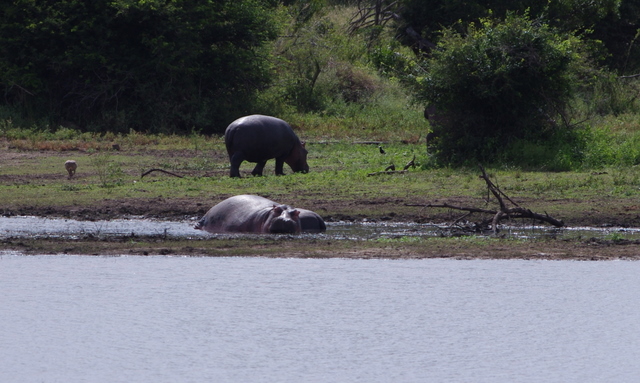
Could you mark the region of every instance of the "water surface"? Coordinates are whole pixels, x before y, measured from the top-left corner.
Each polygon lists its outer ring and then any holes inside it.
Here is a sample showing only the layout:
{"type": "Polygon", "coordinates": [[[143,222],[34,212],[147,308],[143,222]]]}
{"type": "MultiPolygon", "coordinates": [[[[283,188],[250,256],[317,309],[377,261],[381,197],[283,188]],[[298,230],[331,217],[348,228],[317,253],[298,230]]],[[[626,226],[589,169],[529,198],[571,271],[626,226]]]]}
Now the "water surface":
{"type": "MultiPolygon", "coordinates": [[[[14,237],[76,238],[86,236],[102,237],[125,236],[158,236],[180,238],[208,238],[224,236],[228,238],[229,234],[213,234],[193,229],[196,220],[169,221],[138,218],[90,221],[80,221],[71,219],[22,216],[15,217],[0,217],[0,239],[14,237]]],[[[410,237],[423,237],[448,236],[462,231],[441,225],[406,222],[328,222],[326,234],[303,234],[307,236],[329,238],[337,240],[346,239],[364,240],[403,236],[410,237]]],[[[631,239],[640,239],[640,228],[602,227],[575,227],[557,228],[546,226],[519,225],[521,226],[502,226],[500,235],[522,238],[536,238],[545,237],[561,239],[590,238],[604,238],[614,235],[618,238],[631,239]]]]}
{"type": "Polygon", "coordinates": [[[640,374],[640,263],[625,261],[600,262],[496,260],[376,260],[148,257],[24,256],[7,253],[0,256],[0,382],[431,382],[635,382],[640,374]]]}

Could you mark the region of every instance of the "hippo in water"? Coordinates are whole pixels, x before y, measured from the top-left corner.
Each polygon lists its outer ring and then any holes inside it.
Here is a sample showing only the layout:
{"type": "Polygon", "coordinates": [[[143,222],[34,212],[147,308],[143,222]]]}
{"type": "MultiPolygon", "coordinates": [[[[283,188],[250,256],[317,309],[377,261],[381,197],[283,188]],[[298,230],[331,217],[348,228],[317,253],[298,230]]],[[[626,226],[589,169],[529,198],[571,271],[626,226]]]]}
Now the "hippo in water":
{"type": "Polygon", "coordinates": [[[279,118],[261,115],[251,115],[234,120],[225,130],[225,143],[230,161],[230,177],[240,177],[239,167],[243,161],[256,162],[257,164],[251,173],[255,176],[261,176],[267,160],[276,158],[275,175],[283,175],[283,164],[286,162],[294,172],[308,172],[309,168],[307,161],[307,151],[303,142],[298,138],[289,124],[279,118]]]}
{"type": "Polygon", "coordinates": [[[298,208],[297,210],[300,212],[299,217],[302,232],[322,232],[326,231],[326,225],[323,219],[316,213],[312,211],[304,209],[298,208]]]}
{"type": "Polygon", "coordinates": [[[238,195],[227,199],[212,207],[194,227],[195,229],[202,230],[212,233],[238,232],[255,233],[299,233],[303,231],[324,231],[326,227],[322,218],[312,211],[301,209],[297,209],[275,202],[263,197],[252,195],[238,195]]]}

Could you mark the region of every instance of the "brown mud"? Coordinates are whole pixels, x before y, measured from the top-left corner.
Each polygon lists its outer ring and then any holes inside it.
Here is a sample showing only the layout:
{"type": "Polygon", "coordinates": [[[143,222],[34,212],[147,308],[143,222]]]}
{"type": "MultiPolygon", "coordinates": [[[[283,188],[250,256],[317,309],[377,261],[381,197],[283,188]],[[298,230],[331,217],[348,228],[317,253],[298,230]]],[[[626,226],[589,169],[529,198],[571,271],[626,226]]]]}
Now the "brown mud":
{"type": "MultiPolygon", "coordinates": [[[[200,199],[186,198],[171,198],[155,197],[151,198],[107,199],[93,202],[90,206],[35,206],[30,204],[0,208],[0,214],[7,216],[26,216],[59,217],[83,220],[94,220],[113,219],[134,216],[151,219],[174,220],[203,216],[216,202],[204,203],[200,199]]],[[[369,198],[365,201],[357,200],[318,200],[311,196],[297,195],[296,198],[305,200],[305,209],[316,211],[328,222],[345,221],[388,221],[426,223],[432,222],[440,224],[450,222],[463,215],[462,212],[439,208],[428,208],[424,206],[435,201],[421,198],[369,198]],[[371,213],[372,208],[383,213],[371,213]]],[[[563,219],[567,226],[580,227],[640,227],[640,202],[636,205],[630,205],[626,200],[617,201],[609,197],[580,202],[585,206],[578,211],[568,209],[559,218],[563,219]]],[[[550,201],[520,198],[519,203],[523,206],[542,206],[553,203],[553,211],[563,211],[563,204],[575,208],[577,202],[573,200],[558,200],[550,201]]],[[[470,206],[483,203],[475,198],[461,196],[445,199],[451,205],[470,206]]],[[[218,202],[232,195],[220,195],[218,202]]]]}

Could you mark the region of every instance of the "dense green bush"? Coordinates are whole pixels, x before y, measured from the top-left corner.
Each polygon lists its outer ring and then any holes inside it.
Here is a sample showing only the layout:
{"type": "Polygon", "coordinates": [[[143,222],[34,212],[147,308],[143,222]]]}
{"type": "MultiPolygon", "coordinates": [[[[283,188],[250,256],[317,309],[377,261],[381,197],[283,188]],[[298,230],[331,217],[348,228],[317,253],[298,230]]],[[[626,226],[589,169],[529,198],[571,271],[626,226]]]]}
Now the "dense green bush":
{"type": "Polygon", "coordinates": [[[472,24],[464,36],[449,29],[445,32],[439,44],[439,48],[420,68],[427,68],[423,78],[417,78],[419,97],[436,108],[431,120],[440,136],[440,158],[446,162],[485,161],[495,161],[507,146],[519,140],[544,140],[552,136],[555,129],[568,129],[569,119],[566,113],[566,107],[573,94],[573,86],[577,84],[578,66],[583,62],[578,39],[569,35],[561,35],[539,21],[510,14],[504,22],[483,21],[478,27],[472,24]]]}
{"type": "Polygon", "coordinates": [[[640,45],[637,40],[640,27],[640,5],[637,0],[561,0],[551,1],[529,0],[401,0],[398,10],[402,17],[397,24],[398,35],[403,43],[420,51],[415,35],[407,33],[411,30],[426,40],[435,43],[439,40],[443,28],[454,28],[464,34],[469,23],[476,23],[483,18],[491,17],[504,19],[509,12],[523,14],[528,13],[533,18],[543,19],[546,23],[560,31],[574,33],[601,45],[603,58],[610,69],[623,74],[635,73],[640,67],[640,45]]]}
{"type": "Polygon", "coordinates": [[[232,118],[248,111],[256,91],[268,83],[271,72],[263,46],[276,36],[277,26],[269,9],[276,2],[264,0],[186,0],[169,2],[157,0],[64,0],[60,1],[32,0],[17,0],[0,4],[0,86],[5,96],[0,102],[10,106],[24,117],[34,120],[44,117],[51,123],[79,127],[86,130],[125,131],[132,129],[155,132],[189,132],[193,129],[207,131],[223,129],[232,118]]]}

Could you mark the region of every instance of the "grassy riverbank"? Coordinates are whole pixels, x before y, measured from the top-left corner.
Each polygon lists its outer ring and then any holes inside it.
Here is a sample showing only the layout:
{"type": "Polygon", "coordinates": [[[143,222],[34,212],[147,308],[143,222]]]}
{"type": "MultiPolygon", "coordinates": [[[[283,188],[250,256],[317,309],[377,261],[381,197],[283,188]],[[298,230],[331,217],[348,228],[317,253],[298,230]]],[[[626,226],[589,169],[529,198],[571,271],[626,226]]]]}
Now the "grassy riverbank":
{"type": "MultiPolygon", "coordinates": [[[[273,176],[273,160],[268,163],[264,177],[250,177],[252,164],[245,163],[241,168],[244,179],[228,178],[228,159],[221,137],[190,136],[108,135],[81,134],[68,130],[45,134],[26,131],[5,134],[0,144],[0,206],[4,215],[30,215],[91,220],[135,216],[163,219],[197,218],[226,197],[239,194],[258,194],[280,202],[316,211],[328,221],[368,220],[449,223],[462,216],[460,211],[422,207],[433,202],[495,209],[495,202],[486,203],[487,189],[476,168],[454,169],[435,165],[424,144],[424,126],[405,124],[405,129],[332,129],[329,125],[322,129],[313,129],[313,123],[295,123],[299,135],[308,142],[310,173],[273,176]],[[68,179],[63,163],[69,158],[78,162],[78,171],[72,179],[68,179]],[[414,158],[415,165],[404,172],[379,173],[393,163],[397,171],[414,158]],[[157,171],[141,176],[150,169],[161,169],[169,173],[157,171]],[[379,153],[378,142],[384,147],[385,154],[379,153]]],[[[631,243],[618,236],[607,241],[520,241],[496,238],[442,238],[382,241],[328,241],[293,238],[242,240],[196,240],[190,241],[155,238],[104,239],[82,238],[60,242],[53,240],[6,240],[1,247],[29,252],[98,254],[148,254],[221,255],[389,257],[542,257],[546,254],[557,254],[553,258],[632,257],[640,254],[631,243]]],[[[640,169],[634,165],[587,167],[567,172],[534,171],[502,165],[486,167],[490,176],[501,189],[523,207],[561,219],[569,226],[615,226],[640,227],[640,169]]],[[[473,223],[483,217],[473,214],[467,219],[473,223]]]]}

